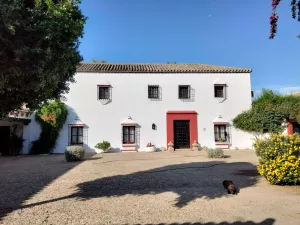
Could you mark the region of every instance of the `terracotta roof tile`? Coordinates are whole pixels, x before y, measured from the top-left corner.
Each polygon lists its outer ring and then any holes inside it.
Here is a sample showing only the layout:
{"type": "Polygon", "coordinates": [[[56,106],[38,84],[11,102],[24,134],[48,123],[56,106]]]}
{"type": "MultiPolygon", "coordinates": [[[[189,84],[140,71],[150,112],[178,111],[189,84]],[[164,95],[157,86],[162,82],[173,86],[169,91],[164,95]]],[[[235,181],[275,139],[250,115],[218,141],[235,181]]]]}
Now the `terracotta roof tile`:
{"type": "Polygon", "coordinates": [[[87,72],[110,73],[248,73],[252,72],[252,69],[246,68],[237,68],[231,67],[219,66],[200,64],[123,64],[101,63],[80,63],[77,68],[77,72],[87,72]]]}

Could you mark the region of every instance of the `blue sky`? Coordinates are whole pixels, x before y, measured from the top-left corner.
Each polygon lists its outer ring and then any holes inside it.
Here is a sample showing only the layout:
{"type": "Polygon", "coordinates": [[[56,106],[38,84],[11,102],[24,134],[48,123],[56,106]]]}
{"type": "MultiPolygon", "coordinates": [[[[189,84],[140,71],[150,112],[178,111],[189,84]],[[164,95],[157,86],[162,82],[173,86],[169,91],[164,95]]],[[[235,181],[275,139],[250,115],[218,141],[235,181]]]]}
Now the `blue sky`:
{"type": "Polygon", "coordinates": [[[235,0],[109,0],[83,0],[80,6],[84,14],[89,18],[85,27],[85,33],[79,50],[87,62],[93,59],[117,63],[164,63],[168,62],[187,63],[197,63],[252,68],[251,82],[253,90],[259,90],[263,88],[278,90],[284,93],[300,90],[300,54],[300,40],[295,37],[300,33],[300,23],[292,19],[288,0],[282,2],[278,9],[279,16],[278,33],[274,40],[269,40],[269,18],[271,11],[271,0],[253,0],[249,1],[235,0]]]}

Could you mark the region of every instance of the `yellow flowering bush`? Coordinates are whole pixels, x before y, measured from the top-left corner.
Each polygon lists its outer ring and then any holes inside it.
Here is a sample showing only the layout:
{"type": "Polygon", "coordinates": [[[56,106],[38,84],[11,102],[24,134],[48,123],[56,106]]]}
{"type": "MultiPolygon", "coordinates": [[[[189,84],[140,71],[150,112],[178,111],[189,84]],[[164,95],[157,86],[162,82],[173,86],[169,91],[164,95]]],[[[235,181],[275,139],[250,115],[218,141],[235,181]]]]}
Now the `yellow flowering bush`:
{"type": "Polygon", "coordinates": [[[259,174],[265,177],[272,184],[283,185],[300,184],[300,134],[289,135],[277,134],[272,134],[269,138],[261,139],[255,139],[254,145],[256,153],[260,158],[258,169],[259,174]]]}

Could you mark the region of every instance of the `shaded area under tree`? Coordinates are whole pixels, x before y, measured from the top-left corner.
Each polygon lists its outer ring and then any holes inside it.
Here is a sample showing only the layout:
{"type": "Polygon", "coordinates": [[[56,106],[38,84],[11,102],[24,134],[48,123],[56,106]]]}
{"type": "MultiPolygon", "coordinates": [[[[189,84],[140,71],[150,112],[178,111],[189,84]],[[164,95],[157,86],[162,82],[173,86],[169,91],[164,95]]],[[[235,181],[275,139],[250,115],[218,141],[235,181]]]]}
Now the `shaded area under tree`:
{"type": "Polygon", "coordinates": [[[22,206],[19,208],[26,208],[68,199],[73,198],[84,201],[94,198],[109,197],[115,197],[127,195],[145,195],[150,194],[154,195],[169,192],[175,193],[179,196],[175,199],[174,207],[180,208],[185,206],[190,202],[198,198],[214,199],[225,196],[229,196],[222,185],[222,181],[226,179],[231,179],[237,184],[239,189],[247,188],[256,184],[259,178],[256,168],[253,164],[245,162],[237,162],[227,163],[223,161],[211,161],[207,162],[197,162],[173,165],[166,166],[162,167],[130,174],[105,177],[91,181],[80,183],[76,186],[78,190],[73,194],[54,199],[43,201],[22,206]]]}

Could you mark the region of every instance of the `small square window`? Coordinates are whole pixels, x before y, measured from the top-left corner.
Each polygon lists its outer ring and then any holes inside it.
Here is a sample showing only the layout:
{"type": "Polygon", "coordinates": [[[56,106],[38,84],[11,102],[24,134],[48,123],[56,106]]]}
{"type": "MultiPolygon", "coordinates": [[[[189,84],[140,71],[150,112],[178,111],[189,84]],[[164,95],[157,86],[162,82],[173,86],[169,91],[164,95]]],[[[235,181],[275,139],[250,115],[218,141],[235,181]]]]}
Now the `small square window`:
{"type": "Polygon", "coordinates": [[[229,142],[229,137],[227,129],[227,126],[225,125],[214,125],[215,138],[215,142],[219,142],[224,143],[229,142]]]}
{"type": "Polygon", "coordinates": [[[135,130],[135,126],[123,126],[123,144],[135,144],[135,138],[136,134],[135,130]]]}
{"type": "Polygon", "coordinates": [[[83,145],[83,127],[71,127],[71,145],[83,145]]]}
{"type": "Polygon", "coordinates": [[[179,99],[189,99],[190,97],[190,86],[188,85],[180,85],[178,91],[179,89],[179,99]]]}
{"type": "Polygon", "coordinates": [[[149,85],[148,88],[148,98],[151,99],[158,99],[159,97],[159,86],[157,85],[149,85]]]}
{"type": "Polygon", "coordinates": [[[214,88],[214,92],[215,98],[225,98],[225,85],[215,85],[214,88]]]}
{"type": "Polygon", "coordinates": [[[98,99],[103,100],[111,99],[110,98],[110,87],[108,86],[98,86],[98,99]]]}

